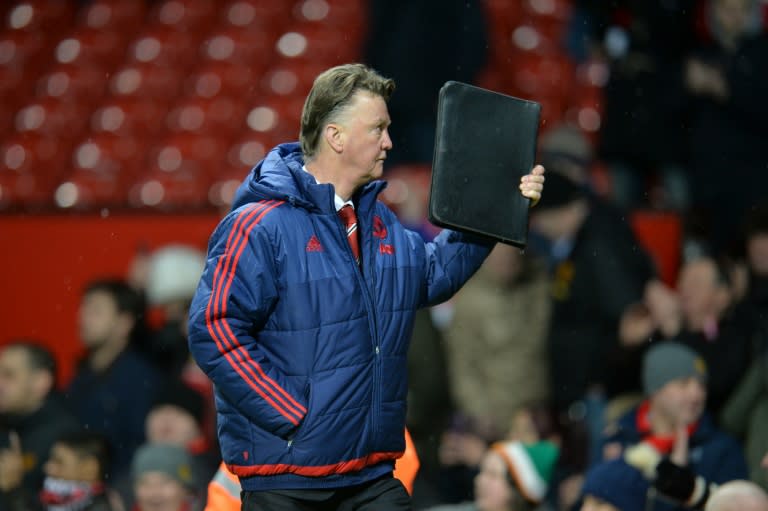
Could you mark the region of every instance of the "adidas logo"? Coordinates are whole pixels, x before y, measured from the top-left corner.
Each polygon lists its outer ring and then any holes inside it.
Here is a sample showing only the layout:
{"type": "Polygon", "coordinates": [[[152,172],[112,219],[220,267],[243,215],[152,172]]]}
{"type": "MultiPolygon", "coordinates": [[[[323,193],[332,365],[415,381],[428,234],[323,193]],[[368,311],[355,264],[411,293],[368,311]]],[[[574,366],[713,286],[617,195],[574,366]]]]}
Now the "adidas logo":
{"type": "Polygon", "coordinates": [[[306,252],[322,252],[323,248],[318,239],[316,235],[312,235],[308,242],[306,246],[306,252]]]}

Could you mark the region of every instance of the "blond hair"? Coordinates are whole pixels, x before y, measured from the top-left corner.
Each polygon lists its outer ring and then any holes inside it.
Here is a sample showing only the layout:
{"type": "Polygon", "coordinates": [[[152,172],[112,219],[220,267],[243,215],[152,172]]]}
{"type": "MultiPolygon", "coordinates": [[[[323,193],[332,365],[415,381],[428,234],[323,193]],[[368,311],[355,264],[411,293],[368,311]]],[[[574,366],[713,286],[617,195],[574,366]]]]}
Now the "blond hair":
{"type": "Polygon", "coordinates": [[[310,159],[316,154],[322,129],[329,123],[336,121],[345,108],[349,105],[356,92],[364,90],[388,100],[395,88],[395,84],[392,79],[384,78],[372,69],[362,64],[346,64],[331,68],[318,75],[304,103],[301,119],[300,138],[301,148],[305,159],[310,159]]]}

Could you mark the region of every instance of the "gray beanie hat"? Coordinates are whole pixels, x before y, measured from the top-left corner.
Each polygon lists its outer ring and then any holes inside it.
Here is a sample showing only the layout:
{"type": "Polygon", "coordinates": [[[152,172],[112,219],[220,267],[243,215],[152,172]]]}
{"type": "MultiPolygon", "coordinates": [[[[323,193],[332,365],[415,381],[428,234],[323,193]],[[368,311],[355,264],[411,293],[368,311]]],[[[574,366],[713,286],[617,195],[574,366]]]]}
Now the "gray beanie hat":
{"type": "Polygon", "coordinates": [[[186,450],[179,446],[168,444],[145,444],[138,449],[134,455],[131,470],[133,480],[148,472],[161,472],[173,478],[186,487],[194,488],[196,483],[193,471],[191,456],[186,450]]]}
{"type": "Polygon", "coordinates": [[[646,352],[643,362],[643,389],[646,396],[651,395],[672,380],[694,377],[698,378],[702,383],[706,383],[707,375],[707,369],[706,364],[702,357],[690,348],[678,342],[672,341],[664,341],[654,345],[646,352]]]}

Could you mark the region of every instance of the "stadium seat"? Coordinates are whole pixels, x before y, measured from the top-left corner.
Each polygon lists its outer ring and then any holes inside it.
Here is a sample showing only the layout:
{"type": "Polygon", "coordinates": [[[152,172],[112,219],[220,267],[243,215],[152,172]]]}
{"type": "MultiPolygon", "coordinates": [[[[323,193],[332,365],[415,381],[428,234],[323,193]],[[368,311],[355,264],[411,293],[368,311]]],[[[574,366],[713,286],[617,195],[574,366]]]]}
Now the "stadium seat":
{"type": "Polygon", "coordinates": [[[92,132],[97,133],[107,132],[116,135],[147,139],[166,129],[162,120],[167,113],[168,107],[166,103],[139,96],[122,96],[106,98],[93,113],[90,119],[90,128],[92,132]]]}
{"type": "Polygon", "coordinates": [[[174,30],[161,26],[154,26],[145,30],[132,40],[129,44],[126,60],[127,63],[137,63],[150,64],[181,70],[187,69],[195,63],[197,56],[196,51],[198,38],[196,34],[174,30]]]}
{"type": "Polygon", "coordinates": [[[200,56],[206,60],[230,62],[251,68],[254,73],[259,73],[269,65],[273,57],[273,51],[276,34],[272,34],[266,31],[230,26],[224,26],[215,29],[204,39],[200,46],[200,56]]]}
{"type": "Polygon", "coordinates": [[[71,141],[79,135],[87,125],[87,119],[90,110],[88,106],[71,100],[63,100],[52,97],[41,97],[22,106],[16,113],[14,120],[14,128],[19,133],[35,133],[46,136],[71,141]]]}
{"type": "Polygon", "coordinates": [[[14,70],[39,73],[50,57],[49,52],[52,45],[42,32],[38,31],[6,30],[0,33],[0,67],[14,70]]]}
{"type": "Polygon", "coordinates": [[[220,11],[220,24],[224,26],[243,28],[256,31],[264,31],[279,30],[290,21],[290,3],[284,0],[230,0],[220,11]]]}
{"type": "Polygon", "coordinates": [[[111,70],[124,56],[126,44],[124,38],[117,32],[84,27],[74,29],[56,45],[54,52],[55,62],[66,65],[73,65],[81,67],[96,68],[104,70],[111,70]]]}
{"type": "Polygon", "coordinates": [[[108,84],[108,90],[111,95],[117,97],[131,97],[162,101],[167,101],[177,97],[181,90],[182,74],[180,70],[159,65],[132,62],[125,65],[113,73],[108,84]]]}
{"type": "Polygon", "coordinates": [[[78,14],[78,25],[99,30],[105,30],[124,34],[128,34],[137,30],[143,22],[146,12],[145,2],[137,1],[111,0],[92,0],[81,8],[78,14]]]}
{"type": "Polygon", "coordinates": [[[53,37],[57,36],[60,32],[70,26],[74,18],[75,7],[74,2],[55,0],[25,0],[16,2],[8,9],[5,20],[4,29],[39,32],[53,37]]]}
{"type": "Polygon", "coordinates": [[[293,140],[297,140],[299,131],[304,98],[300,96],[265,96],[262,101],[255,102],[248,110],[245,119],[245,123],[248,131],[255,132],[262,140],[274,143],[293,140]]]}
{"type": "Polygon", "coordinates": [[[73,101],[85,104],[91,104],[99,100],[103,95],[106,89],[106,80],[105,73],[97,69],[89,67],[82,67],[70,64],[60,64],[53,67],[38,80],[36,94],[39,99],[48,97],[66,101],[73,101]]]}
{"type": "Polygon", "coordinates": [[[263,76],[259,85],[262,93],[269,95],[291,96],[302,97],[306,96],[318,74],[327,69],[325,65],[316,63],[293,60],[281,60],[271,67],[263,76]]]}
{"type": "Polygon", "coordinates": [[[61,140],[37,133],[14,134],[0,144],[0,184],[12,207],[40,207],[52,203],[52,191],[67,162],[70,146],[61,140]]]}
{"type": "Polygon", "coordinates": [[[248,132],[235,141],[226,152],[226,160],[220,168],[215,169],[211,177],[207,198],[210,204],[218,208],[227,207],[231,205],[235,191],[248,174],[251,168],[263,158],[271,147],[267,138],[260,134],[253,132],[248,132]]]}
{"type": "Polygon", "coordinates": [[[215,19],[216,6],[213,0],[160,0],[150,11],[147,17],[149,23],[158,25],[178,31],[197,32],[202,32],[209,28],[215,19]]]}
{"type": "Polygon", "coordinates": [[[211,98],[193,97],[181,98],[171,109],[165,119],[166,126],[172,132],[188,132],[192,133],[230,136],[234,132],[241,127],[245,111],[243,104],[231,97],[223,96],[218,96],[211,98]]]}
{"type": "Polygon", "coordinates": [[[184,83],[184,94],[205,98],[212,98],[216,96],[225,95],[246,99],[257,89],[257,80],[256,75],[250,66],[224,61],[213,61],[202,64],[191,73],[184,83]]]}
{"type": "Polygon", "coordinates": [[[280,36],[275,45],[279,57],[311,64],[311,63],[320,64],[326,67],[357,60],[360,52],[359,44],[349,44],[349,33],[335,28],[317,24],[304,23],[291,26],[290,30],[280,36]]]}
{"type": "Polygon", "coordinates": [[[141,142],[135,138],[107,133],[96,133],[90,135],[74,147],[72,154],[72,171],[62,181],[55,195],[56,203],[61,207],[72,207],[77,208],[125,205],[127,201],[126,186],[130,178],[144,165],[145,149],[141,142]],[[68,187],[62,189],[62,185],[68,187]]]}

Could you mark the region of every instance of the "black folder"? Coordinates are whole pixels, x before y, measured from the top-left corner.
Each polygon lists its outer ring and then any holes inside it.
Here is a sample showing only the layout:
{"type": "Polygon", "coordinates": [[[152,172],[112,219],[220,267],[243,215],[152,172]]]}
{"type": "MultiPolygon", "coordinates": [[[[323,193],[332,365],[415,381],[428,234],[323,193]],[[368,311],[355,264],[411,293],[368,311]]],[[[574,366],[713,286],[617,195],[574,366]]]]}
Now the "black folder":
{"type": "Polygon", "coordinates": [[[519,191],[520,178],[533,170],[540,115],[540,104],[456,81],[447,81],[439,92],[436,133],[430,190],[428,217],[432,224],[486,237],[508,244],[524,248],[527,242],[529,202],[519,191]]]}

